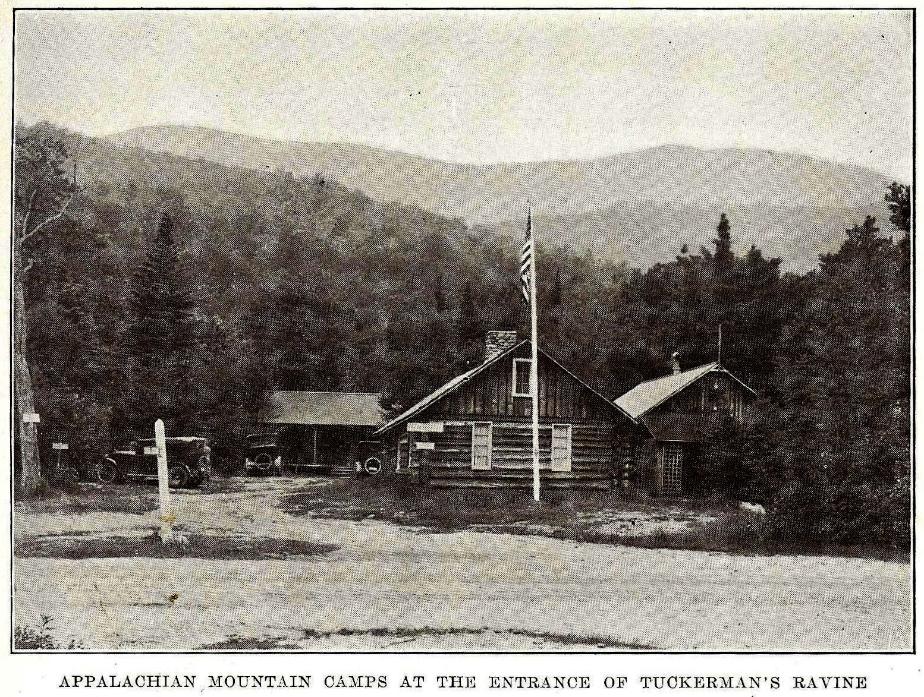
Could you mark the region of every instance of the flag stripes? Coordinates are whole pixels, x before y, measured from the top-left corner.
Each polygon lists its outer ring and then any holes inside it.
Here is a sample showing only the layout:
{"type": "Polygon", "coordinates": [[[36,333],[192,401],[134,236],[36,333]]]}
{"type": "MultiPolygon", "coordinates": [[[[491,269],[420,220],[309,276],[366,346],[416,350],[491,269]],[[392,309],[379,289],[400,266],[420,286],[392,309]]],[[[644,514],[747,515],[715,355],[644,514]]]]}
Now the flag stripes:
{"type": "Polygon", "coordinates": [[[528,305],[530,302],[530,279],[533,272],[533,240],[532,235],[531,212],[528,215],[525,241],[521,253],[521,288],[524,300],[528,305]]]}

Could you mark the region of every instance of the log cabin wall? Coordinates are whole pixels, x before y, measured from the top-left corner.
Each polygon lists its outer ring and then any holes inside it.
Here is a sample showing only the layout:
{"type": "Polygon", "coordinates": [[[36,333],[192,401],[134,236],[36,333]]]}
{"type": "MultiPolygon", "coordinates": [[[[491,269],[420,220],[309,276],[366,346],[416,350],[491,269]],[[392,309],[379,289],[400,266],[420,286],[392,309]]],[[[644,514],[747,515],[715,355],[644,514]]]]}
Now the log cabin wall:
{"type": "Polygon", "coordinates": [[[670,493],[677,494],[699,492],[700,486],[696,479],[694,463],[701,444],[709,439],[711,431],[725,418],[730,417],[738,424],[746,422],[751,416],[754,396],[736,380],[724,373],[713,370],[640,418],[653,434],[651,448],[646,448],[639,480],[642,490],[655,495],[670,493]],[[679,453],[680,487],[671,492],[666,485],[666,463],[672,449],[679,453]]]}
{"type": "Polygon", "coordinates": [[[693,443],[706,440],[711,430],[724,418],[729,416],[738,423],[745,423],[750,417],[754,396],[734,379],[723,373],[711,372],[641,417],[641,421],[647,425],[657,440],[693,443]]]}
{"type": "MultiPolygon", "coordinates": [[[[530,424],[522,422],[473,422],[445,421],[443,433],[407,434],[409,447],[402,450],[402,469],[409,467],[406,452],[410,452],[410,470],[419,472],[422,467],[430,469],[424,477],[433,485],[510,486],[532,486],[532,433],[530,424]],[[473,430],[482,423],[490,423],[491,452],[489,465],[481,470],[473,466],[473,430]],[[426,451],[417,449],[418,442],[433,442],[434,450],[426,451]]],[[[547,483],[579,484],[600,488],[610,488],[619,474],[617,450],[614,446],[614,428],[608,424],[592,424],[572,425],[570,469],[566,471],[553,470],[551,451],[552,424],[540,424],[540,478],[547,483]]]]}
{"type": "Polygon", "coordinates": [[[720,414],[726,414],[734,418],[740,423],[747,419],[752,395],[735,380],[726,374],[714,371],[708,373],[696,382],[672,397],[649,414],[682,414],[695,415],[708,418],[720,414]]]}
{"type": "MultiPolygon", "coordinates": [[[[529,347],[525,345],[411,418],[410,422],[441,427],[441,431],[428,433],[408,432],[407,422],[399,426],[386,436],[386,451],[390,469],[411,473],[435,486],[532,486],[532,461],[531,398],[514,395],[514,359],[528,357],[529,347]],[[418,450],[418,442],[433,442],[433,450],[418,450]],[[484,457],[489,447],[489,461],[484,457]]],[[[540,476],[547,486],[576,486],[598,488],[626,488],[633,473],[636,449],[642,445],[646,434],[629,419],[548,358],[540,354],[539,374],[540,476]],[[564,462],[565,445],[570,440],[570,446],[567,468],[564,462]],[[557,447],[553,459],[553,438],[557,447]]]]}
{"type": "MultiPolygon", "coordinates": [[[[427,416],[452,417],[509,417],[513,419],[531,420],[532,399],[525,396],[514,396],[513,384],[514,374],[514,358],[528,358],[528,345],[513,355],[503,359],[426,410],[427,416]]],[[[611,409],[604,404],[582,384],[545,357],[540,354],[539,369],[539,419],[565,419],[570,423],[593,422],[601,419],[612,420],[611,409]]]]}

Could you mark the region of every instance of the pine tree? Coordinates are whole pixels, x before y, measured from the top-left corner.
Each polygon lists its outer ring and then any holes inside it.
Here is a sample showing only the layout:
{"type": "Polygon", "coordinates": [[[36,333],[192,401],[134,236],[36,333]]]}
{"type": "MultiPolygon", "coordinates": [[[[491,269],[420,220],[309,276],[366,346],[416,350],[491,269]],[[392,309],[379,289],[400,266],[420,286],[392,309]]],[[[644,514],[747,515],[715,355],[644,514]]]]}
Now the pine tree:
{"type": "Polygon", "coordinates": [[[174,239],[174,224],[169,214],[163,213],[156,233],[148,245],[146,258],[134,276],[129,301],[132,323],[128,334],[132,361],[131,380],[125,402],[128,407],[125,425],[139,433],[149,433],[156,418],[163,418],[171,431],[181,431],[192,425],[195,406],[195,383],[190,381],[189,369],[195,338],[196,324],[190,278],[174,239]]]}
{"type": "Polygon", "coordinates": [[[909,541],[910,452],[908,442],[908,412],[910,400],[908,286],[899,246],[882,236],[874,218],[868,216],[864,223],[847,230],[847,238],[838,252],[820,257],[820,269],[794,285],[787,294],[792,308],[782,332],[777,370],[779,440],[776,470],[782,481],[774,495],[776,520],[789,534],[848,544],[874,543],[903,548],[909,541]]]}
{"type": "Polygon", "coordinates": [[[910,232],[911,204],[910,206],[911,191],[910,187],[893,182],[890,186],[886,194],[885,199],[890,210],[890,222],[898,229],[906,232],[910,232]]]}
{"type": "Polygon", "coordinates": [[[717,236],[713,241],[715,248],[713,259],[717,273],[727,272],[734,260],[734,255],[731,249],[730,230],[730,223],[725,213],[722,213],[717,228],[717,236]]]}
{"type": "Polygon", "coordinates": [[[484,328],[478,309],[473,285],[470,280],[466,280],[461,290],[456,323],[457,331],[456,349],[458,354],[468,362],[474,364],[481,357],[484,328]]]}

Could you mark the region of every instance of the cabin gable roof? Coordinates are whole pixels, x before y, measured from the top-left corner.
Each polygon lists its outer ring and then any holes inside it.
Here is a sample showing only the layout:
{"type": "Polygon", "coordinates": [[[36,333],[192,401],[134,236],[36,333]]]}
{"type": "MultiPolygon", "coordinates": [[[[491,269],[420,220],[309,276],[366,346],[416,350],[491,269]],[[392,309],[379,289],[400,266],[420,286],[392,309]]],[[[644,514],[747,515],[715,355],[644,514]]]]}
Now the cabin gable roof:
{"type": "Polygon", "coordinates": [[[717,361],[693,369],[643,382],[616,399],[615,403],[625,411],[634,419],[640,418],[710,373],[718,372],[728,376],[753,395],[758,394],[753,389],[724,368],[717,361]]]}
{"type": "MultiPolygon", "coordinates": [[[[438,388],[411,407],[389,421],[376,431],[376,436],[389,431],[424,411],[431,406],[444,398],[506,358],[511,356],[524,346],[529,344],[529,340],[523,340],[492,358],[455,377],[438,388]]],[[[539,354],[562,371],[609,407],[614,409],[634,423],[637,422],[620,407],[595,390],[565,367],[552,356],[540,348],[539,354]]]]}

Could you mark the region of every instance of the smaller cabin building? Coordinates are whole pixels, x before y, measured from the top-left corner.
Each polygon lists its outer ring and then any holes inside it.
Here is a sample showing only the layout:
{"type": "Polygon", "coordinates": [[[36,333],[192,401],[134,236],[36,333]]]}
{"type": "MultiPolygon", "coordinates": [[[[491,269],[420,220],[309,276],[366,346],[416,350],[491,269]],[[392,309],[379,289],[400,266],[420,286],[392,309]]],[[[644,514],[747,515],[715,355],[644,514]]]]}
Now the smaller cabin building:
{"type": "Polygon", "coordinates": [[[617,399],[615,403],[646,427],[652,437],[639,452],[635,481],[636,485],[653,494],[678,495],[699,490],[696,463],[703,443],[707,441],[714,428],[724,420],[741,425],[749,419],[756,392],[716,362],[681,371],[675,353],[673,374],[641,383],[617,399]]]}
{"type": "Polygon", "coordinates": [[[355,473],[356,461],[364,455],[363,443],[369,441],[373,432],[382,424],[384,411],[381,406],[379,393],[357,393],[294,391],[276,391],[267,394],[259,419],[262,433],[251,436],[256,450],[261,437],[274,448],[273,459],[278,455],[281,466],[293,470],[315,470],[343,476],[355,473]]]}
{"type": "MultiPolygon", "coordinates": [[[[529,388],[531,361],[530,341],[517,341],[516,332],[489,332],[483,363],[456,377],[381,427],[375,434],[382,439],[386,468],[400,475],[405,474],[435,486],[530,487],[532,483],[532,401],[529,388]]],[[[622,479],[638,443],[643,442],[647,432],[620,408],[586,384],[546,352],[539,350],[539,461],[541,486],[609,488],[622,479]]]]}

